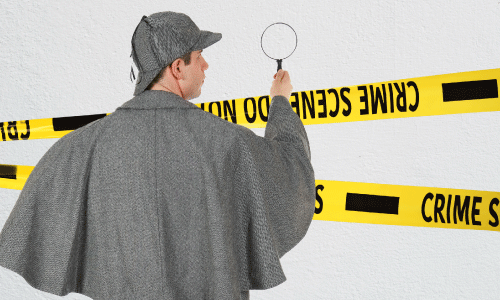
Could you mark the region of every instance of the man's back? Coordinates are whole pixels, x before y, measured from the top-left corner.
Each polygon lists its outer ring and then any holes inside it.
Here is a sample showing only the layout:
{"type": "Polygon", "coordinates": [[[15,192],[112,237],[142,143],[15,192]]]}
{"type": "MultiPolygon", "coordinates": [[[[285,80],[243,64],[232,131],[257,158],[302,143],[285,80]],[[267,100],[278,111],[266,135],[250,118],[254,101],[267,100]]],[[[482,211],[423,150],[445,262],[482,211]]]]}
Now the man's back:
{"type": "Polygon", "coordinates": [[[309,145],[303,125],[284,97],[275,97],[272,101],[265,138],[257,136],[250,130],[223,120],[202,110],[174,94],[163,91],[144,91],[108,116],[61,138],[45,155],[32,173],[0,237],[0,264],[19,273],[36,288],[56,294],[63,295],[73,291],[83,293],[94,299],[238,299],[242,290],[271,288],[286,280],[278,260],[303,238],[312,219],[315,199],[314,175],[310,161],[309,145]]]}

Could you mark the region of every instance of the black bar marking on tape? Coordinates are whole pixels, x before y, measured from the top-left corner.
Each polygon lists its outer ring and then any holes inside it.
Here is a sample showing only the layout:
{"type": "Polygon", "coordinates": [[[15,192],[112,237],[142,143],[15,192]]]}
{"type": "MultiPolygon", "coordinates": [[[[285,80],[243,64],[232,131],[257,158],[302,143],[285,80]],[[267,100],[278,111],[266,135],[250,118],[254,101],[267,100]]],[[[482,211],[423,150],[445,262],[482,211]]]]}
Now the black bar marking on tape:
{"type": "Polygon", "coordinates": [[[0,178],[13,179],[17,179],[16,175],[17,173],[17,166],[13,165],[2,165],[4,164],[0,165],[0,178]]]}
{"type": "Polygon", "coordinates": [[[94,114],[96,115],[91,115],[75,116],[67,117],[53,118],[53,125],[54,131],[61,131],[74,130],[78,128],[86,125],[94,121],[106,116],[106,114],[94,114]]]}
{"type": "Polygon", "coordinates": [[[371,195],[367,194],[347,193],[346,200],[346,210],[351,211],[370,212],[375,213],[394,214],[398,215],[399,201],[399,197],[389,196],[371,195]]]}
{"type": "Polygon", "coordinates": [[[443,102],[455,101],[470,100],[492,98],[498,98],[498,86],[496,78],[491,80],[487,80],[473,81],[462,82],[444,83],[442,84],[443,96],[443,102]]]}

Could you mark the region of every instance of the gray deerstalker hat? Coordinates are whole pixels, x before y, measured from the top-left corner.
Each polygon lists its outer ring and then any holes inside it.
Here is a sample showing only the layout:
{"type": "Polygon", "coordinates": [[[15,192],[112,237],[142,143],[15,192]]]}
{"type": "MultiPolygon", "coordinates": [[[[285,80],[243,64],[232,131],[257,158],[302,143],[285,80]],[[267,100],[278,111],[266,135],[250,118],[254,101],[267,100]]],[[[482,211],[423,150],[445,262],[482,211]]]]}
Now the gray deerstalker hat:
{"type": "Polygon", "coordinates": [[[188,53],[206,48],[220,40],[222,36],[221,33],[216,33],[208,31],[200,30],[190,17],[185,14],[167,11],[163,12],[155,13],[149,16],[143,16],[135,30],[132,39],[132,51],[131,55],[136,66],[139,71],[134,96],[139,94],[145,90],[162,69],[169,65],[170,63],[188,53]]]}

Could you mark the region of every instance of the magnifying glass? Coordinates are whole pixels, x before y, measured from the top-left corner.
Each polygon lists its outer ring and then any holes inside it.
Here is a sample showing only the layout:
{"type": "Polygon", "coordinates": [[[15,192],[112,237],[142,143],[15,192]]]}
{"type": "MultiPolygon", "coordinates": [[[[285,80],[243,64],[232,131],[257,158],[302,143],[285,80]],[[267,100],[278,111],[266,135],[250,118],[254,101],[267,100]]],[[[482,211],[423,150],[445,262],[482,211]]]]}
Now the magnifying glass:
{"type": "Polygon", "coordinates": [[[297,46],[297,37],[296,33],[293,28],[289,25],[281,22],[277,22],[268,26],[264,31],[261,37],[261,47],[265,55],[272,59],[276,60],[278,65],[278,72],[282,67],[282,60],[288,58],[295,50],[297,46]]]}

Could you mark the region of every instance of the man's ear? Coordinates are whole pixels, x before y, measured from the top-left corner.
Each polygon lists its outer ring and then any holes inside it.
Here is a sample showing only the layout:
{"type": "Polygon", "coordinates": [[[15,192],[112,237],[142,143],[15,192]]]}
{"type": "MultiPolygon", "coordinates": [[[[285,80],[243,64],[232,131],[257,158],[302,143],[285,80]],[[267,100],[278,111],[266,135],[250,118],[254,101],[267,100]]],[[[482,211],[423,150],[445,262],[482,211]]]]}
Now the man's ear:
{"type": "Polygon", "coordinates": [[[179,58],[174,61],[171,66],[172,73],[175,79],[180,80],[180,79],[184,79],[184,75],[182,71],[183,63],[182,59],[179,58]]]}

